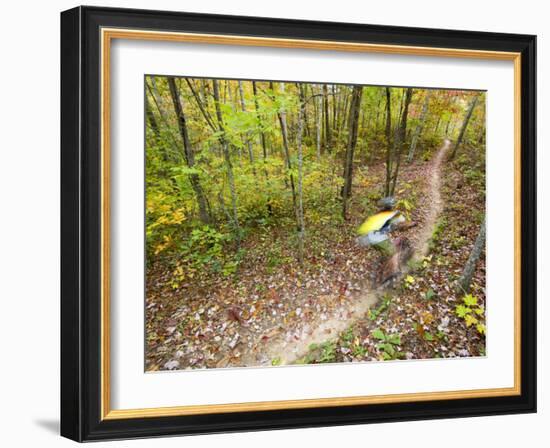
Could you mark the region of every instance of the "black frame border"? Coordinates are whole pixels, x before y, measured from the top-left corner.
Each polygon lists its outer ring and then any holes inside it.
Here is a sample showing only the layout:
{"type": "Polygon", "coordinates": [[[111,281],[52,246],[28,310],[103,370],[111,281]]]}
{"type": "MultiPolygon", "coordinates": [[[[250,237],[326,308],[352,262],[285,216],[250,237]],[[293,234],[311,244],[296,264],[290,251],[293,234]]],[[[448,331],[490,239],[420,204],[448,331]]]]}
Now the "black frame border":
{"type": "Polygon", "coordinates": [[[77,441],[82,441],[292,428],[536,412],[536,274],[537,266],[536,243],[536,36],[526,35],[294,20],[81,6],[61,13],[61,354],[61,435],[77,441]],[[298,39],[515,52],[521,53],[521,379],[521,395],[498,397],[282,410],[111,420],[101,420],[101,349],[100,345],[101,303],[101,260],[100,107],[101,101],[100,66],[100,31],[102,27],[298,39]]]}

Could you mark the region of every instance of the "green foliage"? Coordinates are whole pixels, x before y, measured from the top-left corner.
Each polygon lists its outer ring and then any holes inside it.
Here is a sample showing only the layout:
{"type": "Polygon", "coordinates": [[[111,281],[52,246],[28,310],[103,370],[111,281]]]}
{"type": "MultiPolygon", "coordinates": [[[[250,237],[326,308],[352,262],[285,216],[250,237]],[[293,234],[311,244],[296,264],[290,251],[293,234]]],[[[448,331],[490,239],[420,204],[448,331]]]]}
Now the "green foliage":
{"type": "Polygon", "coordinates": [[[397,202],[396,206],[398,209],[403,211],[403,214],[407,220],[410,220],[410,213],[414,208],[415,207],[413,201],[405,199],[401,199],[397,202]]]}
{"type": "Polygon", "coordinates": [[[309,346],[309,350],[308,354],[296,362],[299,364],[329,363],[336,362],[336,350],[337,346],[336,341],[328,341],[320,344],[312,344],[309,346]]]}
{"type": "Polygon", "coordinates": [[[369,319],[373,321],[377,319],[388,307],[391,301],[391,297],[387,294],[385,294],[382,298],[381,304],[375,309],[369,309],[367,313],[369,319]]]}
{"type": "Polygon", "coordinates": [[[403,355],[398,349],[398,347],[401,343],[401,339],[400,335],[396,334],[385,334],[380,328],[373,330],[372,335],[375,339],[381,341],[377,346],[381,353],[382,358],[385,360],[401,359],[403,355]]]}
{"type": "Polygon", "coordinates": [[[341,338],[345,343],[349,344],[354,338],[353,328],[351,326],[350,328],[341,334],[341,338]]]}
{"type": "Polygon", "coordinates": [[[429,342],[434,341],[435,338],[434,335],[429,332],[424,332],[424,339],[429,342]]]}
{"type": "Polygon", "coordinates": [[[352,353],[354,357],[359,358],[364,358],[368,353],[367,348],[360,344],[356,344],[352,346],[352,353]]]}
{"type": "Polygon", "coordinates": [[[440,240],[442,238],[443,234],[447,228],[447,219],[444,217],[439,219],[434,227],[431,238],[429,243],[429,247],[430,251],[432,251],[440,240]]]}
{"type": "Polygon", "coordinates": [[[431,288],[430,288],[425,292],[424,298],[428,301],[432,300],[436,295],[435,291],[431,288]]]}

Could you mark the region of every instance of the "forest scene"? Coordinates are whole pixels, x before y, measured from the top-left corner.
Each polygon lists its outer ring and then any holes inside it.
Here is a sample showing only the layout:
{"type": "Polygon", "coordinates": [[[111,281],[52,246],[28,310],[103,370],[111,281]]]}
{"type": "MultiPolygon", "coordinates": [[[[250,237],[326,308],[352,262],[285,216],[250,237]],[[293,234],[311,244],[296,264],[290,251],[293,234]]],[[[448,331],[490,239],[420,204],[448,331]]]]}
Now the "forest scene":
{"type": "Polygon", "coordinates": [[[485,356],[486,320],[485,271],[485,148],[486,141],[485,92],[402,87],[146,76],[144,82],[145,119],[146,221],[145,371],[428,359],[485,356]]]}

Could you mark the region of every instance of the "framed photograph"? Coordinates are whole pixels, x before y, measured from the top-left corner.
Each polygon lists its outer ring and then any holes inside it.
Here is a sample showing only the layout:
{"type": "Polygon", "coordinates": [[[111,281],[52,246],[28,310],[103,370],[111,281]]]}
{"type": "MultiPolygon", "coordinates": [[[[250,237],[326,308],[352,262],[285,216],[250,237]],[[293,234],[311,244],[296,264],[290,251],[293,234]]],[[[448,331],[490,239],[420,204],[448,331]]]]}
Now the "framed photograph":
{"type": "Polygon", "coordinates": [[[80,7],[61,13],[62,328],[61,434],[78,441],[536,412],[536,321],[535,36],[88,7],[80,7]]]}

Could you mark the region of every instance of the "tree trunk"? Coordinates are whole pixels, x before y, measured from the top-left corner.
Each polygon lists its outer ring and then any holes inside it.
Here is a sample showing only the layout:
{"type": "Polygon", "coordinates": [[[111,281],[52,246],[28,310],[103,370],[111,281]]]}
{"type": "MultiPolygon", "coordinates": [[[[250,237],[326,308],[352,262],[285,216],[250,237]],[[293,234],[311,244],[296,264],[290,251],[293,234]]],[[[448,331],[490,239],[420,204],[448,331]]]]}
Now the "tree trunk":
{"type": "Polygon", "coordinates": [[[435,128],[434,129],[434,134],[438,134],[436,133],[438,132],[441,121],[441,117],[439,115],[438,117],[435,128]]]}
{"type": "Polygon", "coordinates": [[[166,113],[164,106],[164,103],[157,86],[155,76],[150,76],[152,88],[151,93],[159,111],[159,113],[164,122],[167,123],[168,121],[166,113]]]}
{"type": "MultiPolygon", "coordinates": [[[[224,97],[224,103],[229,103],[231,107],[231,108],[234,112],[236,110],[235,101],[236,96],[234,96],[234,95],[231,88],[231,82],[226,81],[225,84],[225,92],[227,95],[227,100],[229,101],[226,101],[226,97],[224,93],[223,99],[224,97]]],[[[237,158],[237,162],[240,168],[242,165],[242,149],[240,145],[239,145],[235,148],[237,151],[238,156],[237,158]]],[[[242,143],[246,144],[246,142],[244,138],[242,143]]]]}
{"type": "Polygon", "coordinates": [[[208,110],[208,101],[202,100],[196,89],[193,84],[189,78],[185,78],[186,83],[191,91],[199,109],[204,118],[209,126],[213,132],[217,132],[217,128],[214,123],[214,122],[208,110]]]}
{"type": "Polygon", "coordinates": [[[319,92],[315,92],[319,95],[317,98],[317,107],[315,108],[316,114],[316,147],[317,161],[319,162],[321,158],[321,144],[322,122],[322,98],[320,94],[320,87],[319,92]]]}
{"type": "Polygon", "coordinates": [[[303,92],[300,85],[300,107],[298,119],[297,141],[298,163],[298,200],[297,217],[299,232],[299,245],[298,256],[300,264],[302,265],[304,260],[305,232],[304,210],[303,201],[303,160],[302,141],[305,113],[305,100],[303,92]]]}
{"type": "Polygon", "coordinates": [[[394,146],[395,168],[394,172],[392,176],[392,184],[390,189],[389,196],[393,196],[395,193],[397,179],[399,172],[401,160],[401,155],[403,147],[405,143],[408,113],[409,106],[412,98],[413,88],[406,88],[405,98],[399,127],[396,138],[394,142],[394,146]]]}
{"type": "Polygon", "coordinates": [[[425,100],[423,105],[419,122],[416,127],[409,150],[407,161],[410,163],[412,162],[416,148],[418,140],[422,133],[426,121],[429,102],[431,94],[431,91],[428,91],[426,94],[425,100]]]}
{"type": "Polygon", "coordinates": [[[459,292],[466,294],[469,292],[472,278],[478,261],[485,246],[486,232],[486,221],[485,216],[479,228],[479,232],[462,274],[458,282],[459,288],[459,292]]]}
{"type": "Polygon", "coordinates": [[[382,100],[384,96],[384,92],[380,89],[380,95],[377,103],[376,110],[375,127],[375,131],[377,131],[378,130],[380,126],[379,119],[381,110],[382,100]]]}
{"type": "Polygon", "coordinates": [[[239,245],[241,236],[237,207],[237,195],[229,147],[229,143],[227,140],[225,133],[225,128],[220,105],[220,99],[218,81],[214,79],[213,84],[213,90],[216,113],[220,135],[219,139],[222,146],[223,150],[230,190],[232,204],[233,220],[237,241],[239,245]]]}
{"type": "MultiPolygon", "coordinates": [[[[258,92],[256,82],[252,81],[253,92],[255,109],[257,124],[259,129],[260,143],[262,148],[262,152],[264,169],[264,174],[266,185],[269,184],[269,174],[266,166],[267,162],[267,148],[265,135],[263,129],[262,117],[261,116],[258,98],[258,92]]],[[[268,214],[271,216],[273,212],[271,202],[269,196],[267,196],[267,206],[268,214]]]]}
{"type": "Polygon", "coordinates": [[[396,123],[398,123],[402,120],[401,119],[403,112],[404,102],[406,94],[406,89],[403,89],[403,92],[402,92],[399,104],[399,108],[397,112],[396,123]]]}
{"type": "Polygon", "coordinates": [[[456,142],[452,153],[450,157],[451,161],[455,157],[458,149],[464,137],[465,132],[478,100],[477,94],[472,100],[469,107],[467,114],[464,120],[458,137],[456,142]]]}
{"type": "Polygon", "coordinates": [[[386,124],[385,128],[386,146],[386,176],[385,185],[384,196],[389,196],[392,167],[392,161],[393,157],[392,153],[391,124],[391,92],[390,88],[386,88],[386,124]]]}
{"type": "Polygon", "coordinates": [[[179,147],[181,143],[178,136],[174,135],[168,120],[166,108],[164,107],[164,103],[157,87],[156,82],[154,77],[150,77],[152,87],[147,83],[145,83],[158,112],[159,117],[172,142],[172,148],[175,149],[175,155],[167,146],[163,153],[163,159],[166,161],[170,160],[175,161],[180,160],[181,154],[179,147]]]}
{"type": "Polygon", "coordinates": [[[331,152],[330,146],[331,144],[331,136],[329,118],[329,109],[328,92],[328,88],[326,84],[323,84],[323,94],[324,116],[324,122],[325,126],[324,133],[325,140],[324,143],[325,151],[331,152]]]}
{"type": "Polygon", "coordinates": [[[451,121],[450,116],[449,119],[447,121],[445,128],[445,137],[448,137],[449,133],[449,128],[451,121]]]}
{"type": "Polygon", "coordinates": [[[338,125],[340,106],[341,101],[343,96],[342,87],[338,85],[338,93],[337,90],[337,86],[333,84],[331,87],[332,99],[332,128],[331,132],[333,136],[338,132],[338,125]]]}
{"type": "Polygon", "coordinates": [[[352,93],[348,124],[349,122],[349,131],[345,162],[344,167],[344,185],[342,197],[343,199],[343,218],[347,220],[348,200],[351,195],[352,190],[353,164],[354,153],[357,141],[360,108],[363,89],[361,86],[354,86],[352,93]]]}
{"type": "Polygon", "coordinates": [[[348,89],[344,87],[342,95],[344,97],[341,103],[343,107],[339,114],[342,118],[340,119],[339,120],[338,136],[342,136],[343,130],[346,124],[346,120],[348,116],[346,113],[348,109],[348,102],[349,100],[348,89]]]}
{"type": "MultiPolygon", "coordinates": [[[[291,163],[287,123],[286,116],[286,112],[283,107],[277,113],[281,129],[282,138],[283,142],[283,146],[289,178],[290,185],[292,194],[293,207],[296,212],[297,208],[296,191],[295,186],[294,177],[292,173],[292,163],[291,163]]],[[[280,83],[280,91],[283,95],[285,91],[285,87],[284,83],[280,83]]]]}
{"type": "MultiPolygon", "coordinates": [[[[250,164],[252,165],[252,171],[255,177],[256,174],[254,164],[254,158],[252,142],[247,134],[245,137],[245,142],[247,146],[250,164]]],[[[244,90],[242,81],[238,81],[241,108],[242,112],[246,112],[246,105],[245,101],[244,90]]]]}
{"type": "Polygon", "coordinates": [[[145,93],[145,102],[146,116],[149,123],[149,125],[155,136],[157,139],[160,135],[160,131],[157,120],[156,119],[151,106],[147,93],[145,93]]]}
{"type": "MultiPolygon", "coordinates": [[[[183,155],[188,167],[193,168],[195,164],[194,157],[194,153],[189,139],[186,119],[181,102],[180,95],[175,83],[174,78],[168,78],[168,83],[171,96],[183,144],[183,155]]],[[[195,193],[199,209],[199,216],[201,221],[206,224],[210,224],[210,218],[208,212],[206,198],[200,182],[198,174],[192,172],[189,176],[190,183],[195,193]]]]}

